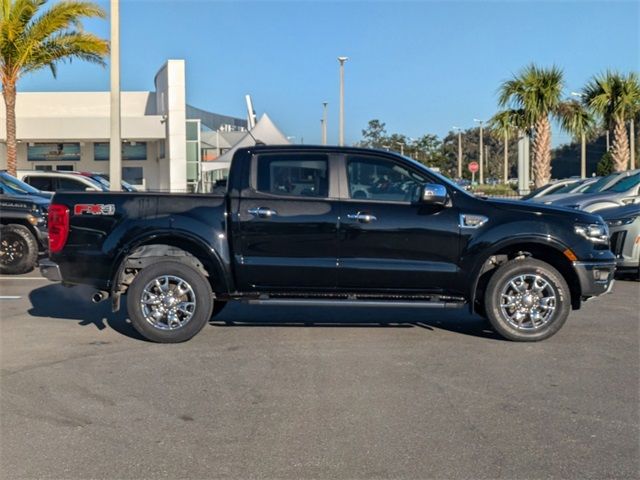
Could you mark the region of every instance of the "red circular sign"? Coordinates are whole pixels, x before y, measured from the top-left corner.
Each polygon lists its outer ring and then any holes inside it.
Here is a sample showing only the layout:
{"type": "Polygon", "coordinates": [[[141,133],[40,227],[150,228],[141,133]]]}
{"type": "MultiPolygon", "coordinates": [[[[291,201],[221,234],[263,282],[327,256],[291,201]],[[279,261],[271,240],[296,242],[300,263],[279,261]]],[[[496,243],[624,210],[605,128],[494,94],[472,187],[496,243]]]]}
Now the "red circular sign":
{"type": "Polygon", "coordinates": [[[473,173],[474,173],[478,172],[479,168],[479,164],[478,163],[474,161],[475,162],[470,162],[468,165],[468,170],[473,173]]]}

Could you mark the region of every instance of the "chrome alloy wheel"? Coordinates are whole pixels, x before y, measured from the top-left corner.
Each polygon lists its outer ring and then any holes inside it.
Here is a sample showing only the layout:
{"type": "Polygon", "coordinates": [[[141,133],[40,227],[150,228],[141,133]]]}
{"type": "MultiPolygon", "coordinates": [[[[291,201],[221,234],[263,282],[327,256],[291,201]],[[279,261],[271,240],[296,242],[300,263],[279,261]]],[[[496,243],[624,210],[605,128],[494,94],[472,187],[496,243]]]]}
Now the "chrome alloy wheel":
{"type": "Polygon", "coordinates": [[[155,278],[145,285],[140,301],[141,311],[146,321],[156,328],[163,330],[175,330],[185,326],[194,315],[196,307],[196,297],[193,289],[189,283],[179,277],[171,275],[164,275],[155,278]]]}
{"type": "Polygon", "coordinates": [[[3,235],[2,241],[0,243],[0,263],[7,265],[12,265],[20,261],[24,257],[26,249],[24,242],[20,237],[11,233],[3,235]]]}
{"type": "Polygon", "coordinates": [[[517,275],[509,280],[502,289],[500,305],[503,316],[516,329],[528,331],[537,330],[543,327],[553,318],[556,306],[556,294],[551,284],[540,275],[532,274],[517,275]]]}

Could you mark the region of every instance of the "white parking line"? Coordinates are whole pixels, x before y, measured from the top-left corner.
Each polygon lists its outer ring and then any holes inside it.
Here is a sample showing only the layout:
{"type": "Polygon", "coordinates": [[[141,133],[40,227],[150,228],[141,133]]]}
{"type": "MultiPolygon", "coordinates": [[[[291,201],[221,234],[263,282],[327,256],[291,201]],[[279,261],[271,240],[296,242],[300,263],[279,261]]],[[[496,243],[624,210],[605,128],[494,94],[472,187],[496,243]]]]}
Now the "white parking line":
{"type": "Polygon", "coordinates": [[[23,298],[20,296],[0,296],[0,300],[10,300],[23,298]]]}

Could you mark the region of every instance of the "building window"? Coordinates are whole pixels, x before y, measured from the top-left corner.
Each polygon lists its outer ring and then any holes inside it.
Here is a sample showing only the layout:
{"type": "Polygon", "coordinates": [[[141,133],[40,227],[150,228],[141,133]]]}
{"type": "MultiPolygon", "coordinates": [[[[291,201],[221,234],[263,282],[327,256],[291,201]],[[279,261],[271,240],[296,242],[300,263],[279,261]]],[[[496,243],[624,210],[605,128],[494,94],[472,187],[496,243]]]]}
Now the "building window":
{"type": "MultiPolygon", "coordinates": [[[[147,160],[147,142],[122,142],[122,160],[147,160]]],[[[108,142],[98,142],[94,144],[94,160],[99,161],[109,161],[110,145],[108,142]]]]}
{"type": "Polygon", "coordinates": [[[27,150],[27,157],[28,161],[80,161],[80,143],[29,143],[27,150]]]}
{"type": "Polygon", "coordinates": [[[135,185],[142,185],[144,182],[143,167],[122,167],[122,180],[130,184],[135,185]]]}

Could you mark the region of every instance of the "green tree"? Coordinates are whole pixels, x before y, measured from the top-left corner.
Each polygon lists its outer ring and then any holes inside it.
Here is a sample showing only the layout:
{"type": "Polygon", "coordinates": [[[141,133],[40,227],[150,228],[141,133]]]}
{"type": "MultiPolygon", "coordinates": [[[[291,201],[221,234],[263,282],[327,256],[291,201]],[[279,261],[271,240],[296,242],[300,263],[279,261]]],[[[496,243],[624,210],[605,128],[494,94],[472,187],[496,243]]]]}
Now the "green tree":
{"type": "Polygon", "coordinates": [[[613,127],[614,136],[611,151],[616,171],[623,171],[628,168],[630,153],[626,123],[636,115],[640,109],[640,85],[637,74],[633,72],[626,75],[608,71],[606,73],[594,76],[583,89],[583,99],[586,106],[603,119],[605,127],[608,131],[613,127]]]}
{"type": "Polygon", "coordinates": [[[503,183],[507,184],[509,176],[509,140],[518,130],[527,127],[524,124],[524,114],[522,110],[508,109],[496,113],[489,121],[489,127],[491,135],[495,138],[502,140],[503,146],[503,170],[502,175],[503,179],[503,183]]]}
{"type": "Polygon", "coordinates": [[[596,167],[596,174],[603,177],[609,175],[615,171],[615,167],[613,158],[612,153],[608,152],[603,155],[601,159],[598,163],[596,167]]]}
{"type": "Polygon", "coordinates": [[[90,2],[69,0],[58,3],[46,10],[42,9],[48,0],[0,0],[0,76],[2,84],[2,92],[6,109],[6,131],[7,167],[10,174],[15,175],[17,160],[16,119],[15,115],[16,95],[16,85],[23,75],[48,67],[55,78],[58,64],[66,60],[78,59],[104,65],[104,58],[109,52],[108,42],[82,29],[82,19],[97,17],[105,18],[105,11],[97,5],[90,2]]]}
{"type": "Polygon", "coordinates": [[[532,145],[534,182],[537,188],[549,182],[551,178],[551,131],[550,116],[555,115],[561,100],[561,94],[563,87],[563,74],[561,70],[554,66],[550,68],[541,68],[533,64],[526,67],[517,75],[502,84],[499,91],[499,102],[500,106],[522,111],[523,120],[527,125],[533,125],[533,140],[532,145]]]}
{"type": "Polygon", "coordinates": [[[580,169],[582,178],[586,176],[586,145],[587,137],[593,134],[594,128],[594,120],[591,114],[580,102],[574,99],[563,101],[558,107],[558,117],[562,128],[572,135],[573,139],[581,141],[581,167],[580,169]]]}
{"type": "Polygon", "coordinates": [[[387,142],[386,135],[385,123],[380,122],[378,119],[373,119],[368,122],[367,128],[362,130],[362,134],[363,140],[358,143],[358,146],[372,148],[384,148],[384,146],[387,142]]]}

